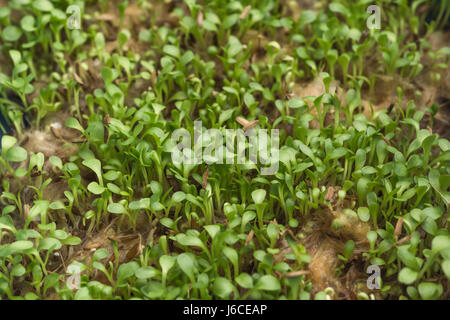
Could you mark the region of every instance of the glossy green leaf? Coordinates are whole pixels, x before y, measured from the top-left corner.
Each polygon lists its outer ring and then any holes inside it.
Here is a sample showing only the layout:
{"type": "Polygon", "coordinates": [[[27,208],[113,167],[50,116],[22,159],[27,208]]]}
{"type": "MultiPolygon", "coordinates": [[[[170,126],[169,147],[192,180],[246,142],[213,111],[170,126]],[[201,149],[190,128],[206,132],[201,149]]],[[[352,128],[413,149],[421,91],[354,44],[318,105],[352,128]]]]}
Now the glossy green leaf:
{"type": "Polygon", "coordinates": [[[267,291],[277,291],[281,289],[280,281],[273,276],[271,275],[265,275],[258,279],[258,280],[255,286],[257,289],[267,291]]]}

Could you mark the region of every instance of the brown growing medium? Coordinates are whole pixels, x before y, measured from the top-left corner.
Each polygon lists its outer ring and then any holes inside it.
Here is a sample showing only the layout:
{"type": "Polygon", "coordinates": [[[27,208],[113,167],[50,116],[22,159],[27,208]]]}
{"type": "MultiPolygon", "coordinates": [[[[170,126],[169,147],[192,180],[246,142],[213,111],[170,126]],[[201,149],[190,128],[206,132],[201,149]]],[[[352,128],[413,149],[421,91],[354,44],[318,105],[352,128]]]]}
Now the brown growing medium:
{"type": "Polygon", "coordinates": [[[309,272],[313,285],[313,291],[317,292],[328,287],[334,288],[337,299],[355,299],[358,291],[365,288],[358,285],[365,282],[368,276],[364,271],[364,265],[361,254],[367,251],[368,247],[368,243],[366,239],[366,233],[371,229],[371,225],[349,217],[343,213],[343,209],[332,210],[325,208],[314,212],[309,220],[302,229],[304,236],[302,243],[311,257],[311,260],[308,265],[309,272]],[[338,267],[342,263],[337,256],[343,254],[345,243],[349,240],[355,241],[355,249],[350,261],[349,267],[339,272],[338,267]],[[340,221],[340,227],[336,228],[332,222],[338,220],[340,221]]]}

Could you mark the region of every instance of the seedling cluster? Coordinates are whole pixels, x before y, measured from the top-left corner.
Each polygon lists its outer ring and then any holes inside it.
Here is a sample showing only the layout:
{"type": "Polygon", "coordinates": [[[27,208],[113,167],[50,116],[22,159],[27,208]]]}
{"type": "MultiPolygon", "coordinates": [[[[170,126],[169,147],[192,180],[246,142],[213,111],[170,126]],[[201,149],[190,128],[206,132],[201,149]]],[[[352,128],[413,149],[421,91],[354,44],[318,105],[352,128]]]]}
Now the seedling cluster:
{"type": "MultiPolygon", "coordinates": [[[[436,10],[435,1],[374,1],[381,9],[381,30],[366,27],[368,0],[316,1],[314,7],[303,7],[299,1],[260,0],[187,0],[147,1],[11,0],[0,4],[0,147],[0,299],[450,299],[450,255],[450,141],[439,133],[450,129],[450,122],[439,128],[442,107],[434,100],[447,78],[450,48],[434,40],[450,13],[446,0],[436,10]],[[173,162],[172,154],[178,146],[172,135],[179,129],[194,137],[198,132],[212,129],[226,137],[226,130],[278,130],[277,171],[265,174],[260,163],[195,161],[173,162]],[[369,266],[380,267],[379,289],[370,289],[367,284],[369,266]],[[72,12],[81,14],[79,28],[68,25],[72,12]],[[439,17],[429,21],[428,12],[439,17]]],[[[201,144],[207,148],[216,144],[213,135],[202,136],[201,144]]],[[[251,153],[251,143],[244,141],[245,152],[251,153]]]]}

